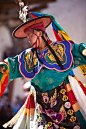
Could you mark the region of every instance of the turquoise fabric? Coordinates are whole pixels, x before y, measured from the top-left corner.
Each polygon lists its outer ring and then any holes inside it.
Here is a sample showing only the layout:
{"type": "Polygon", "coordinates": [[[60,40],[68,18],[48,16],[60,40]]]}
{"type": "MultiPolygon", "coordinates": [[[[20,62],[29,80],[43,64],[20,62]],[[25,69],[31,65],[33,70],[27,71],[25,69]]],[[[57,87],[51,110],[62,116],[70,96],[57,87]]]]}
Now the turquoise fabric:
{"type": "Polygon", "coordinates": [[[6,60],[9,64],[9,82],[17,78],[19,78],[23,77],[20,72],[19,70],[19,66],[18,55],[17,56],[5,59],[5,62],[6,60]]]}
{"type": "Polygon", "coordinates": [[[0,75],[0,81],[1,79],[3,74],[1,72],[0,75]]]}
{"type": "Polygon", "coordinates": [[[74,68],[81,65],[86,64],[86,56],[84,56],[83,57],[82,52],[86,47],[86,43],[83,43],[79,44],[70,44],[72,45],[72,49],[73,59],[73,67],[71,68],[74,68]]]}
{"type": "Polygon", "coordinates": [[[76,113],[78,119],[82,128],[82,129],[86,129],[86,122],[81,113],[79,109],[76,113]]]}
{"type": "Polygon", "coordinates": [[[43,69],[39,72],[40,73],[36,75],[34,79],[32,79],[31,84],[36,88],[42,92],[45,92],[51,90],[60,85],[67,76],[68,74],[68,73],[72,70],[70,69],[65,72],[59,72],[55,70],[51,69],[48,69],[44,67],[45,68],[41,68],[43,69]]]}

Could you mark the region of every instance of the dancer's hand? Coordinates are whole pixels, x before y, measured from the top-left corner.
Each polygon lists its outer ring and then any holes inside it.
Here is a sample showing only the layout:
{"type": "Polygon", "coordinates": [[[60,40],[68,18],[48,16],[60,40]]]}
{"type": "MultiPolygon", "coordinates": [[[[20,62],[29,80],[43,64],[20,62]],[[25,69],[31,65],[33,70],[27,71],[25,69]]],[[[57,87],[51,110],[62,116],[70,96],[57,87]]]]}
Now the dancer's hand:
{"type": "Polygon", "coordinates": [[[5,66],[4,65],[0,65],[0,72],[3,73],[5,68],[5,66]]]}
{"type": "Polygon", "coordinates": [[[86,47],[82,52],[83,55],[86,56],[86,47]]]}

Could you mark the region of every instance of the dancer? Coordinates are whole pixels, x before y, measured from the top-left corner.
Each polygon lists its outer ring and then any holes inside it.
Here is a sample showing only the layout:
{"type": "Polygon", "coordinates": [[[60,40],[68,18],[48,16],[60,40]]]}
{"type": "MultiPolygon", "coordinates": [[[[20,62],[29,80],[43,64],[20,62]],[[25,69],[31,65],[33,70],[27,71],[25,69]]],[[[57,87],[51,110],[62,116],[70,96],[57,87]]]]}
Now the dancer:
{"type": "MultiPolygon", "coordinates": [[[[24,2],[19,2],[20,8],[19,14],[19,18],[23,20],[24,23],[16,28],[13,32],[13,36],[17,38],[23,38],[27,37],[28,38],[28,42],[31,44],[32,48],[30,48],[24,51],[20,54],[14,57],[5,59],[4,61],[0,62],[0,66],[1,90],[1,95],[2,95],[6,86],[3,85],[5,85],[12,80],[13,80],[17,78],[27,78],[31,79],[31,85],[33,85],[36,91],[36,108],[37,112],[38,129],[62,129],[62,128],[66,129],[70,128],[71,129],[85,129],[86,121],[86,119],[84,115],[86,112],[86,104],[84,103],[86,99],[86,89],[83,85],[77,78],[74,74],[72,70],[73,69],[79,66],[83,66],[81,68],[83,71],[84,76],[86,72],[86,43],[82,43],[78,44],[74,43],[67,34],[60,26],[55,20],[56,19],[52,16],[47,14],[29,12],[28,5],[24,6],[24,2]],[[50,23],[52,23],[53,30],[55,34],[56,38],[56,42],[51,41],[47,35],[46,30],[50,23]]],[[[21,120],[22,116],[22,112],[25,107],[26,103],[26,108],[31,109],[27,107],[30,102],[30,99],[28,102],[28,97],[23,107],[20,110],[18,116],[20,117],[15,117],[14,116],[15,120],[13,119],[4,125],[4,127],[11,126],[16,122],[16,129],[20,129],[18,128],[25,129],[30,129],[30,123],[26,118],[21,120]],[[17,122],[15,121],[18,120],[17,122]]],[[[27,113],[25,112],[28,117],[28,111],[27,113]]],[[[14,129],[15,129],[15,124],[13,128],[14,129]]],[[[35,106],[31,106],[34,108],[35,106]]]]}

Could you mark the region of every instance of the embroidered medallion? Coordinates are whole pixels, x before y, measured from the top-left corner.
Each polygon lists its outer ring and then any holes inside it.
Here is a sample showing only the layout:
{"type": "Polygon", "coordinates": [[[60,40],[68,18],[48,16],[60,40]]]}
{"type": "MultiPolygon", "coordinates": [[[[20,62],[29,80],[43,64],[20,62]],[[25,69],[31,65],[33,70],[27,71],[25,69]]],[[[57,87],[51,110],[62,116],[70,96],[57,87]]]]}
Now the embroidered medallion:
{"type": "Polygon", "coordinates": [[[76,125],[73,129],[80,129],[80,126],[76,125]]]}
{"type": "Polygon", "coordinates": [[[65,102],[64,106],[66,106],[64,107],[69,109],[71,107],[71,103],[69,102],[65,102]]]}
{"type": "Polygon", "coordinates": [[[41,125],[37,128],[39,129],[43,129],[43,126],[41,125]]]}
{"type": "MultiPolygon", "coordinates": [[[[55,52],[58,57],[62,63],[63,64],[67,63],[66,62],[66,57],[67,59],[65,52],[65,45],[62,43],[58,43],[60,44],[54,44],[56,45],[52,46],[52,48],[55,52]]],[[[45,58],[47,62],[50,62],[50,64],[56,64],[56,61],[54,57],[51,53],[51,52],[48,48],[48,52],[45,54],[45,58]]]]}
{"type": "Polygon", "coordinates": [[[23,52],[22,53],[19,57],[20,66],[19,66],[21,74],[25,77],[30,78],[30,79],[34,78],[35,75],[40,71],[41,67],[40,63],[39,63],[37,58],[35,54],[33,55],[32,49],[27,49],[29,50],[26,50],[23,52]]]}
{"type": "Polygon", "coordinates": [[[40,53],[38,50],[37,52],[38,54],[40,59],[43,63],[44,66],[50,68],[50,69],[54,69],[58,71],[64,71],[70,68],[72,63],[73,57],[71,51],[71,45],[69,41],[62,41],[60,42],[55,42],[51,44],[51,48],[53,49],[55,53],[58,57],[62,64],[64,68],[65,69],[61,69],[56,61],[55,57],[54,56],[51,52],[48,47],[43,50],[41,50],[41,54],[42,53],[43,53],[43,57],[41,59],[40,53]]]}

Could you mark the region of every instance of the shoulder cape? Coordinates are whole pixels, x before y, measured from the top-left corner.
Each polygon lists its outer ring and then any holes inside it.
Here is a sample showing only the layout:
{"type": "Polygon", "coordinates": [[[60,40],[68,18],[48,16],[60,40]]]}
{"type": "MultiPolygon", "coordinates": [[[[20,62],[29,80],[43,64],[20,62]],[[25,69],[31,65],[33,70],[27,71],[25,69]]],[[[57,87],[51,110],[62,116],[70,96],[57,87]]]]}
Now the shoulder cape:
{"type": "Polygon", "coordinates": [[[42,66],[42,65],[47,68],[50,69],[54,69],[60,72],[62,72],[68,70],[71,66],[73,58],[71,51],[71,45],[69,41],[63,41],[59,42],[55,42],[51,44],[51,46],[55,52],[57,56],[58,56],[60,60],[63,65],[64,69],[62,70],[57,63],[51,52],[48,48],[47,46],[45,49],[41,50],[41,53],[40,55],[39,49],[37,52],[39,57],[43,64],[41,65],[36,56],[35,54],[34,57],[33,57],[33,53],[32,50],[34,49],[29,49],[25,51],[21,54],[19,58],[20,66],[19,66],[21,73],[24,77],[29,78],[31,79],[35,77],[35,76],[40,70],[42,66]],[[41,55],[42,53],[43,57],[41,57],[41,55]],[[33,59],[33,60],[32,62],[32,57],[33,59]]]}

